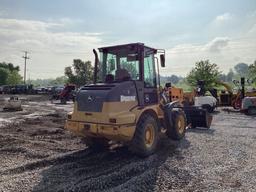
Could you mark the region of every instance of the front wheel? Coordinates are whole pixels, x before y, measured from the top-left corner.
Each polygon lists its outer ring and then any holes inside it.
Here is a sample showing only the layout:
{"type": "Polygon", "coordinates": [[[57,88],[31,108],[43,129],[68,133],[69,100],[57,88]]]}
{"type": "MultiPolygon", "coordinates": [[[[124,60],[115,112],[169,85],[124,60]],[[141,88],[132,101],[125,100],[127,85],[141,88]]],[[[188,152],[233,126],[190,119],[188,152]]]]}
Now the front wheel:
{"type": "Polygon", "coordinates": [[[172,125],[169,125],[167,128],[166,133],[168,137],[175,140],[179,140],[183,138],[185,136],[186,126],[186,117],[183,111],[179,110],[180,111],[173,111],[171,117],[172,121],[172,125]]]}
{"type": "Polygon", "coordinates": [[[135,133],[129,149],[134,153],[140,156],[145,157],[150,155],[155,152],[158,142],[158,134],[159,130],[157,120],[149,114],[143,114],[137,124],[135,133]]]}

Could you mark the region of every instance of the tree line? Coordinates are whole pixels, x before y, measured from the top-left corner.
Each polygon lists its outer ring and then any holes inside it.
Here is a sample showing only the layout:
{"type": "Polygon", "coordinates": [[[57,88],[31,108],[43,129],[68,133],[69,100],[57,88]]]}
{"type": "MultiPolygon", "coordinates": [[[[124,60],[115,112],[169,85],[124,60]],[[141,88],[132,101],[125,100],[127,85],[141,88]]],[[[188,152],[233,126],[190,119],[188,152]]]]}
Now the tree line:
{"type": "Polygon", "coordinates": [[[232,68],[227,74],[225,74],[221,73],[217,64],[213,63],[212,63],[208,60],[204,60],[206,61],[200,61],[195,63],[195,66],[190,72],[187,76],[186,79],[189,85],[194,86],[196,86],[198,80],[204,80],[205,82],[206,88],[210,88],[216,86],[218,86],[218,81],[230,82],[230,83],[235,79],[239,80],[242,77],[246,77],[244,78],[249,79],[256,84],[256,59],[253,64],[250,64],[240,63],[234,66],[234,72],[232,68]]]}
{"type": "MultiPolygon", "coordinates": [[[[193,87],[196,86],[198,80],[204,80],[207,88],[209,88],[217,85],[216,81],[217,82],[220,80],[226,82],[232,82],[233,79],[240,79],[240,77],[244,77],[249,78],[256,84],[256,59],[253,64],[239,63],[232,69],[226,74],[222,73],[219,68],[217,64],[212,63],[208,60],[203,60],[195,63],[195,67],[191,69],[191,70],[186,77],[183,77],[175,75],[165,76],[161,76],[161,84],[164,84],[166,82],[170,82],[176,85],[181,83],[189,85],[193,87]]],[[[83,61],[80,59],[74,59],[72,65],[65,68],[64,71],[64,76],[53,79],[41,79],[33,80],[29,81],[30,84],[34,84],[35,86],[62,85],[66,83],[71,83],[80,86],[87,84],[92,83],[93,79],[93,73],[94,69],[92,65],[91,61],[83,61]]],[[[2,62],[0,65],[0,85],[13,85],[17,84],[22,83],[22,77],[19,73],[19,66],[15,66],[11,63],[2,62]]]]}
{"type": "Polygon", "coordinates": [[[20,69],[19,66],[15,66],[11,63],[1,62],[0,65],[0,85],[13,85],[20,84],[22,81],[22,77],[19,73],[20,69]]]}

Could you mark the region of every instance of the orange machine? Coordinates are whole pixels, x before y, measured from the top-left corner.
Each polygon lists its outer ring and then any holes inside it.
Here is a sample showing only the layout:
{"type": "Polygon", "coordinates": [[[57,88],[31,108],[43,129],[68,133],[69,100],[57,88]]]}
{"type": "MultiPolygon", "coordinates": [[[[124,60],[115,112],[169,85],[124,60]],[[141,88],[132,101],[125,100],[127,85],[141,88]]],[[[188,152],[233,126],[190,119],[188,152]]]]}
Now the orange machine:
{"type": "Polygon", "coordinates": [[[196,94],[195,91],[188,92],[184,92],[182,88],[178,88],[173,86],[169,87],[168,86],[168,91],[167,91],[169,95],[168,95],[170,102],[174,101],[178,101],[183,104],[193,105],[194,103],[194,99],[196,94]]]}
{"type": "Polygon", "coordinates": [[[171,103],[172,101],[176,101],[178,100],[179,102],[183,102],[184,97],[184,93],[182,88],[177,88],[172,86],[172,87],[169,88],[169,96],[171,103]]]}

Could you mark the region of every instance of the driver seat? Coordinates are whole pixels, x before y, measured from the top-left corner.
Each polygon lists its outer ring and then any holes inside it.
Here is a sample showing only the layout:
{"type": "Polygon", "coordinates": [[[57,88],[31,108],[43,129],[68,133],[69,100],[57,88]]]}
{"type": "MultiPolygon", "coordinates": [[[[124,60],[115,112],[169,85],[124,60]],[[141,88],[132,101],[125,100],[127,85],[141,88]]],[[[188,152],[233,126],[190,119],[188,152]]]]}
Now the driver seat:
{"type": "Polygon", "coordinates": [[[131,77],[129,73],[126,69],[120,68],[121,69],[117,69],[115,73],[115,79],[118,81],[126,81],[131,79],[131,77]]]}

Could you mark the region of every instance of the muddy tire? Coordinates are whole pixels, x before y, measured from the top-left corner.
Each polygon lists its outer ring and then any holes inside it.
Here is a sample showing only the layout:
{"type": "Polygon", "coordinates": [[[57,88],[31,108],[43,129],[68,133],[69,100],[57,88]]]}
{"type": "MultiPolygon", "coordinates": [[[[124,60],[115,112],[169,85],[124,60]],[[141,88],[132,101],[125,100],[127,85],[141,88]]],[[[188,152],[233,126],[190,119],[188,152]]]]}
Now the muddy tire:
{"type": "Polygon", "coordinates": [[[109,145],[108,143],[109,141],[103,138],[97,138],[87,137],[81,140],[90,148],[88,149],[91,149],[95,151],[103,151],[107,149],[108,149],[109,145]]]}
{"type": "Polygon", "coordinates": [[[143,114],[137,124],[135,133],[133,139],[129,148],[129,150],[139,156],[144,157],[148,156],[154,153],[157,147],[158,142],[159,138],[158,139],[159,133],[159,129],[158,124],[156,119],[149,114],[143,114]]]}
{"type": "Polygon", "coordinates": [[[186,127],[186,117],[183,111],[173,111],[172,114],[172,118],[173,124],[172,126],[168,126],[166,131],[166,135],[170,138],[174,140],[178,140],[182,139],[185,135],[186,127]]]}

